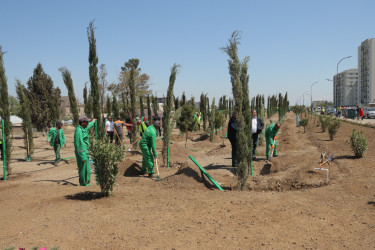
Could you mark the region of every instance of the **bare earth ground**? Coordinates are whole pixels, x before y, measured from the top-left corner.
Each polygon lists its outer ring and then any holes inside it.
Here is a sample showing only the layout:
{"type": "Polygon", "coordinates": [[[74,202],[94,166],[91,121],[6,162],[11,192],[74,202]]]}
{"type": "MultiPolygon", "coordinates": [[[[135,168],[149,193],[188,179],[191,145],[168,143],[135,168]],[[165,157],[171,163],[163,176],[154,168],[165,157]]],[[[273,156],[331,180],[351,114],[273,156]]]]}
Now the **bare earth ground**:
{"type": "MultiPolygon", "coordinates": [[[[343,123],[334,140],[330,142],[328,133],[322,133],[312,119],[305,134],[302,127],[295,127],[295,114],[289,113],[279,132],[278,157],[269,162],[264,161],[265,146],[258,147],[259,154],[254,164],[254,176],[248,179],[249,191],[229,191],[235,171],[231,166],[231,149],[229,141],[225,140],[225,147],[221,147],[223,133],[219,131],[213,144],[201,133],[192,133],[185,150],[185,136],[179,136],[176,129],[172,137],[171,154],[172,168],[159,167],[162,180],[157,181],[138,175],[142,156],[136,151],[128,152],[124,162],[120,164],[120,170],[113,196],[100,199],[99,190],[93,173],[90,187],[78,187],[78,174],[75,159],[61,163],[58,167],[53,166],[54,155],[53,150],[45,141],[45,137],[35,138],[36,146],[33,162],[26,163],[22,139],[15,134],[12,166],[13,172],[6,181],[0,181],[0,247],[7,248],[12,246],[30,248],[36,246],[51,248],[58,245],[62,249],[185,249],[189,248],[212,249],[346,249],[375,249],[375,185],[374,181],[375,139],[374,129],[343,123]],[[355,159],[347,141],[353,127],[363,131],[368,139],[368,150],[365,158],[355,159]],[[320,154],[324,151],[335,155],[335,160],[329,167],[329,184],[325,184],[325,172],[312,170],[318,165],[320,154]],[[188,159],[189,154],[193,156],[226,191],[219,191],[201,175],[200,170],[188,159]]],[[[73,128],[64,127],[69,146],[62,148],[62,157],[74,156],[73,145],[73,128]]],[[[163,143],[158,140],[158,151],[163,143]]],[[[162,162],[160,152],[158,162],[162,162]]]]}

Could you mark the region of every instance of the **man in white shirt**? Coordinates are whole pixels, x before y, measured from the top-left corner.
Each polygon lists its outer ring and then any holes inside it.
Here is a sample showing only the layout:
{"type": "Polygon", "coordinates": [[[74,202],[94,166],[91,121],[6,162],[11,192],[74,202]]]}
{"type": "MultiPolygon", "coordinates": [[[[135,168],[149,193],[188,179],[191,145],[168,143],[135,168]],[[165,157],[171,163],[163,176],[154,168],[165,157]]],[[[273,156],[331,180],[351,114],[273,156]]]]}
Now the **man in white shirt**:
{"type": "Polygon", "coordinates": [[[264,127],[264,124],[261,118],[257,117],[257,111],[255,110],[253,110],[252,115],[252,132],[253,148],[252,152],[254,161],[256,159],[255,155],[256,153],[256,149],[258,141],[258,136],[262,131],[264,127]]]}
{"type": "Polygon", "coordinates": [[[113,137],[114,133],[113,128],[113,123],[112,118],[113,117],[109,116],[107,121],[105,125],[105,128],[107,136],[110,138],[110,143],[114,142],[113,141],[113,137]]]}

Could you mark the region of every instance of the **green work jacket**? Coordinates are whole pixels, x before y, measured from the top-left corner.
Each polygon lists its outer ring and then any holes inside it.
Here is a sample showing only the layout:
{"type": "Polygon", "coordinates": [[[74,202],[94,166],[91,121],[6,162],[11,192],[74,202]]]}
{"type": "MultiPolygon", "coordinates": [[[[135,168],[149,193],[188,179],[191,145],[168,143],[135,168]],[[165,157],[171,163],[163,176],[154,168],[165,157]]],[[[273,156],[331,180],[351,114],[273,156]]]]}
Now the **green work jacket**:
{"type": "Polygon", "coordinates": [[[275,130],[275,127],[277,123],[275,123],[266,128],[265,133],[265,134],[266,139],[270,139],[274,140],[272,139],[277,135],[278,131],[275,130]]]}
{"type": "MultiPolygon", "coordinates": [[[[54,146],[57,133],[57,131],[56,127],[54,127],[50,129],[48,134],[47,137],[47,141],[49,141],[51,146],[54,146]]],[[[66,142],[64,134],[62,127],[59,132],[59,133],[60,146],[63,146],[66,142]]]]}
{"type": "Polygon", "coordinates": [[[143,135],[141,140],[140,141],[139,146],[145,148],[143,147],[147,147],[153,154],[155,158],[157,157],[156,146],[156,141],[157,133],[158,135],[156,128],[153,126],[155,125],[152,125],[148,127],[147,128],[143,135]]]}
{"type": "Polygon", "coordinates": [[[81,161],[85,161],[88,160],[89,156],[89,131],[92,126],[93,128],[94,123],[93,122],[89,122],[88,127],[84,128],[79,125],[76,128],[74,135],[74,144],[76,157],[80,159],[81,161]]]}

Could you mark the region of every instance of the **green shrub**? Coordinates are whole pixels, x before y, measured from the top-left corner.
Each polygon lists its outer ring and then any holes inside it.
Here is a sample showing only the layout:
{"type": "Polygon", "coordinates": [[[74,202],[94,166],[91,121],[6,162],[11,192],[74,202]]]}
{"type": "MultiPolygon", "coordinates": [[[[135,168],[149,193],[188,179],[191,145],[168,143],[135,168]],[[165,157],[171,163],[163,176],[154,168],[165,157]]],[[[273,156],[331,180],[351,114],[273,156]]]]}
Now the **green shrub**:
{"type": "Polygon", "coordinates": [[[339,128],[341,124],[341,120],[339,119],[334,118],[330,119],[328,126],[328,130],[330,137],[330,138],[332,141],[335,135],[336,135],[337,131],[339,128]]]}
{"type": "Polygon", "coordinates": [[[332,118],[330,117],[332,116],[326,115],[321,115],[319,118],[319,119],[323,133],[324,131],[325,133],[329,125],[332,118]]]}
{"type": "Polygon", "coordinates": [[[301,124],[304,128],[304,134],[305,132],[305,127],[308,126],[309,119],[307,118],[305,118],[301,120],[301,124]]]}
{"type": "Polygon", "coordinates": [[[360,132],[358,132],[354,129],[353,128],[350,138],[350,144],[353,151],[356,157],[363,157],[364,154],[367,149],[367,145],[368,146],[366,137],[364,136],[362,131],[360,132]]]}
{"type": "Polygon", "coordinates": [[[111,195],[115,181],[116,176],[118,172],[118,163],[121,162],[125,155],[125,147],[120,147],[114,144],[107,143],[105,140],[97,140],[90,146],[90,154],[93,158],[93,160],[95,167],[95,172],[99,182],[103,196],[107,196],[111,195]]]}

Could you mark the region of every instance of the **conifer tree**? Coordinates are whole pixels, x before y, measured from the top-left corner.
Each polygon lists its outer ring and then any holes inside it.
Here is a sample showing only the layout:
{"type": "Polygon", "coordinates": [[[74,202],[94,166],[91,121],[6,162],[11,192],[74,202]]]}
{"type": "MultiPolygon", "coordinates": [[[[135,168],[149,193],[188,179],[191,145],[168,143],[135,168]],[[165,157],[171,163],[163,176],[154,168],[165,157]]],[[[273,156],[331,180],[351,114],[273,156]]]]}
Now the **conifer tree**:
{"type": "Polygon", "coordinates": [[[79,116],[78,111],[77,102],[74,91],[73,82],[72,80],[70,71],[65,67],[61,68],[59,70],[62,74],[63,80],[66,87],[68,91],[69,100],[70,104],[70,109],[73,116],[73,124],[75,128],[78,124],[79,120],[79,116]]]}
{"type": "Polygon", "coordinates": [[[179,65],[175,64],[174,64],[171,69],[171,74],[169,79],[169,83],[166,100],[166,104],[164,105],[163,120],[163,145],[162,154],[164,167],[169,165],[167,157],[167,153],[170,143],[170,136],[172,131],[171,124],[171,115],[173,104],[173,91],[176,78],[176,76],[178,72],[179,65]]]}
{"type": "Polygon", "coordinates": [[[176,111],[180,106],[178,105],[180,104],[179,101],[179,97],[175,97],[174,100],[174,107],[176,111]]]}
{"type": "Polygon", "coordinates": [[[192,119],[194,114],[194,109],[193,107],[188,105],[184,105],[181,109],[181,114],[177,122],[177,126],[182,133],[186,133],[185,149],[187,146],[188,133],[190,130],[190,132],[195,130],[195,126],[196,124],[194,120],[192,119]]]}
{"type": "Polygon", "coordinates": [[[157,113],[158,109],[157,98],[156,96],[152,96],[152,100],[153,112],[155,116],[159,113],[157,113]]]}
{"type": "Polygon", "coordinates": [[[201,115],[203,122],[203,128],[204,132],[206,130],[207,114],[207,109],[206,96],[202,93],[200,97],[200,109],[201,115]]]}
{"type": "Polygon", "coordinates": [[[209,120],[210,136],[210,142],[213,142],[215,129],[215,117],[216,111],[215,113],[216,108],[215,103],[215,96],[212,101],[210,116],[209,120]]]}
{"type": "Polygon", "coordinates": [[[147,98],[147,103],[148,119],[148,120],[151,125],[152,114],[151,107],[151,102],[150,95],[148,95],[147,98]]]}
{"type": "Polygon", "coordinates": [[[27,91],[25,87],[21,84],[20,80],[16,79],[17,83],[16,88],[17,95],[22,108],[21,109],[20,116],[22,120],[22,129],[24,133],[24,143],[26,150],[28,147],[29,151],[29,155],[32,155],[34,147],[33,138],[32,124],[31,117],[30,103],[27,96],[27,91]]]}
{"type": "Polygon", "coordinates": [[[61,119],[61,90],[57,87],[54,91],[54,97],[55,113],[55,121],[60,121],[61,119]]]}
{"type": "Polygon", "coordinates": [[[193,107],[194,107],[195,110],[195,100],[194,96],[192,96],[190,101],[190,105],[193,107]]]}
{"type": "Polygon", "coordinates": [[[228,63],[229,72],[231,77],[232,89],[234,100],[234,111],[238,112],[237,133],[237,172],[239,188],[242,190],[246,186],[246,182],[250,174],[249,170],[251,162],[251,149],[248,147],[251,143],[247,134],[251,132],[245,130],[249,130],[247,121],[249,120],[249,107],[248,88],[247,81],[248,83],[247,66],[248,58],[245,58],[242,63],[240,61],[238,57],[238,47],[240,36],[239,32],[235,31],[232,35],[228,45],[221,49],[229,55],[228,63]]]}
{"type": "Polygon", "coordinates": [[[87,117],[91,117],[92,119],[93,115],[93,105],[91,91],[88,95],[87,106],[87,117]]]}
{"type": "Polygon", "coordinates": [[[145,116],[144,109],[143,99],[142,95],[139,96],[140,108],[140,113],[143,118],[145,116]]]}
{"type": "Polygon", "coordinates": [[[116,95],[114,93],[113,98],[112,104],[113,116],[114,116],[113,119],[114,120],[118,119],[116,118],[119,117],[119,106],[116,95]]]}
{"type": "Polygon", "coordinates": [[[0,114],[1,118],[0,120],[3,119],[5,128],[2,128],[4,132],[5,138],[5,146],[6,146],[5,150],[6,164],[6,172],[11,175],[11,170],[12,170],[10,166],[11,155],[12,139],[10,136],[11,128],[12,130],[12,125],[10,119],[9,98],[8,93],[7,76],[6,78],[5,71],[3,55],[6,53],[2,51],[2,47],[0,45],[0,114]]]}
{"type": "MultiPolygon", "coordinates": [[[[101,118],[100,105],[99,80],[98,75],[98,69],[97,65],[98,63],[98,59],[96,51],[96,42],[94,30],[95,30],[94,21],[91,21],[87,29],[87,33],[89,44],[89,71],[91,86],[92,108],[94,118],[97,118],[97,127],[98,131],[104,131],[103,123],[101,118]]],[[[98,139],[102,139],[104,135],[102,132],[97,134],[98,139]]]]}
{"type": "Polygon", "coordinates": [[[186,103],[186,96],[184,91],[181,98],[181,101],[180,106],[184,106],[186,103]]]}
{"type": "MultiPolygon", "coordinates": [[[[107,95],[106,107],[107,109],[107,116],[112,116],[112,104],[111,99],[109,95],[107,95]]],[[[114,116],[113,119],[115,119],[114,116]]]]}
{"type": "Polygon", "coordinates": [[[84,108],[84,111],[85,115],[89,117],[90,116],[89,111],[88,97],[87,93],[88,93],[87,87],[87,83],[86,81],[85,86],[83,90],[84,108]]]}

